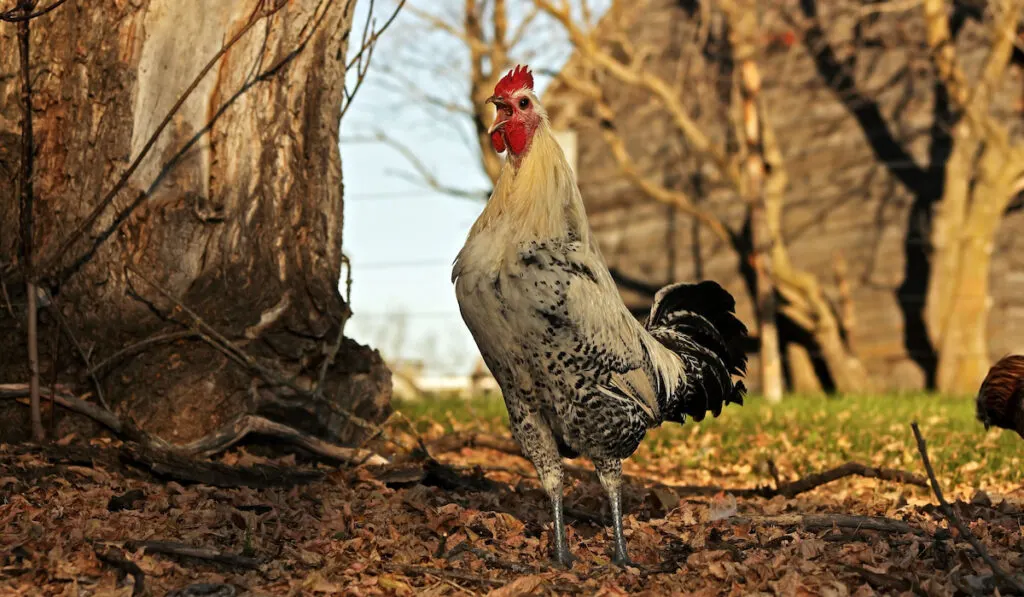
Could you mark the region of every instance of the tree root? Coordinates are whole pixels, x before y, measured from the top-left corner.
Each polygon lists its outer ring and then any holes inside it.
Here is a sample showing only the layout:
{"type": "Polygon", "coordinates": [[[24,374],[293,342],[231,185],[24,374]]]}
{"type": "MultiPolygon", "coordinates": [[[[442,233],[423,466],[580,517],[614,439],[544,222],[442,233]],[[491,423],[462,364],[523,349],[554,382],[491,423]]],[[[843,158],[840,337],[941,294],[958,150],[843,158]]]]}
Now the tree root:
{"type": "MultiPolygon", "coordinates": [[[[154,473],[182,480],[227,487],[250,486],[256,487],[277,486],[286,483],[308,482],[320,478],[322,474],[309,471],[290,471],[284,468],[266,465],[251,467],[234,467],[218,463],[195,461],[194,456],[210,456],[231,447],[252,432],[280,439],[301,447],[318,456],[349,463],[387,464],[387,459],[371,451],[338,446],[304,433],[286,425],[255,415],[243,415],[211,434],[183,446],[175,446],[140,429],[130,421],[122,420],[109,410],[71,395],[67,388],[56,386],[51,392],[56,403],[66,409],[83,415],[106,427],[127,442],[120,452],[123,459],[143,466],[154,473]]],[[[29,394],[28,384],[0,384],[0,399],[23,398],[29,394]]]]}
{"type": "Polygon", "coordinates": [[[185,454],[207,457],[222,452],[251,434],[259,434],[269,436],[295,444],[319,456],[350,463],[363,463],[373,465],[383,465],[388,463],[387,459],[373,452],[367,450],[338,446],[299,431],[289,426],[273,421],[261,416],[246,414],[238,417],[213,433],[187,444],[174,448],[185,454]]]}

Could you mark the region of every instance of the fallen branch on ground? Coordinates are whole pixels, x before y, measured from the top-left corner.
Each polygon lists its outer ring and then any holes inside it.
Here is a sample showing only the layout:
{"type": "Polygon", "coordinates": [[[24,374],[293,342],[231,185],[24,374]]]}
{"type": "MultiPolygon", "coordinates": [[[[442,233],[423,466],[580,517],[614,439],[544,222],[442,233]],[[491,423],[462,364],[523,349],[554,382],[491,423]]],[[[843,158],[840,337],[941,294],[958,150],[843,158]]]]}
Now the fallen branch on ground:
{"type": "Polygon", "coordinates": [[[109,548],[95,551],[96,555],[99,560],[112,566],[124,574],[132,576],[134,581],[131,596],[138,597],[144,594],[145,588],[144,573],[138,565],[127,559],[122,551],[114,546],[109,548]]]}
{"type": "Polygon", "coordinates": [[[1024,584],[1017,578],[1006,571],[999,563],[995,561],[981,542],[960,519],[953,508],[945,499],[928,456],[926,443],[916,422],[912,422],[911,426],[917,443],[917,447],[920,454],[934,493],[939,503],[939,508],[948,521],[956,527],[962,537],[967,540],[978,554],[989,566],[997,579],[1020,594],[1024,594],[1024,584]]]}
{"type": "Polygon", "coordinates": [[[128,541],[124,543],[124,548],[133,551],[141,549],[146,552],[211,561],[231,566],[257,570],[266,560],[255,558],[209,548],[191,546],[186,544],[167,541],[128,541]]]}
{"type": "Polygon", "coordinates": [[[812,474],[792,482],[780,483],[774,488],[767,487],[758,489],[754,492],[762,497],[769,498],[780,495],[787,498],[793,497],[839,479],[850,476],[858,476],[914,485],[927,488],[927,480],[910,472],[896,469],[879,468],[871,467],[855,462],[848,462],[844,464],[824,472],[812,474]]]}

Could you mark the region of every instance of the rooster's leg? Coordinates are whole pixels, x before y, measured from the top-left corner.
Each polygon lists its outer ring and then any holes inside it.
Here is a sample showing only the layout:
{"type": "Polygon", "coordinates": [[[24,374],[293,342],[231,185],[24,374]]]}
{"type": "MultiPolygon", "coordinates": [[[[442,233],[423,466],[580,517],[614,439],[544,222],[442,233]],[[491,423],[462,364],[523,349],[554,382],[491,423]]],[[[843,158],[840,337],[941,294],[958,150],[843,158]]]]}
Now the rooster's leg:
{"type": "Polygon", "coordinates": [[[551,431],[542,418],[535,414],[530,414],[517,424],[513,423],[513,431],[525,454],[535,466],[540,481],[551,502],[553,510],[555,555],[557,562],[566,567],[571,567],[576,558],[569,551],[563,512],[563,474],[561,457],[551,431]]]}
{"type": "Polygon", "coordinates": [[[633,562],[629,558],[623,530],[621,500],[621,476],[622,472],[621,459],[594,459],[593,462],[601,483],[609,497],[614,537],[614,552],[613,563],[622,566],[632,566],[633,562]]]}

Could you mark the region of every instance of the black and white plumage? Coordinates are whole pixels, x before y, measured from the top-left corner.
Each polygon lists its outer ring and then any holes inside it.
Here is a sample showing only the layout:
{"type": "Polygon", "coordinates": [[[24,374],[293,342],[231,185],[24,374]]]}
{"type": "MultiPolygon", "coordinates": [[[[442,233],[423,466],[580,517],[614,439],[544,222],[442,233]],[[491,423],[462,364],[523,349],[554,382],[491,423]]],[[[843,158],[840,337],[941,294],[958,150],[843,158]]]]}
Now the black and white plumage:
{"type": "Polygon", "coordinates": [[[621,520],[620,478],[621,460],[633,454],[648,430],[666,421],[702,420],[708,411],[717,417],[726,403],[742,404],[745,389],[732,375],[743,375],[747,361],[741,346],[747,330],[734,314],[734,299],[715,282],[671,285],[659,291],[646,324],[634,318],[624,304],[592,236],[579,192],[563,154],[551,133],[545,115],[532,91],[524,88],[505,101],[521,106],[525,97],[535,118],[526,151],[508,158],[489,203],[473,227],[452,271],[461,312],[488,366],[502,390],[514,436],[535,466],[554,507],[556,557],[564,564],[570,563],[562,517],[562,457],[586,456],[592,460],[611,501],[615,539],[615,562],[628,562],[621,520]]]}

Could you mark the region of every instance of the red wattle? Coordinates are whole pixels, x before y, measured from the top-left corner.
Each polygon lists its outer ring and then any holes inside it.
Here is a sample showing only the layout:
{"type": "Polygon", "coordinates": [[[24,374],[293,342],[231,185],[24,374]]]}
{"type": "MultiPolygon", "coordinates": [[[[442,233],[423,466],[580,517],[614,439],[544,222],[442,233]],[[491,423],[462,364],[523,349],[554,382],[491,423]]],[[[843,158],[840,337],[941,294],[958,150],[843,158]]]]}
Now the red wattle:
{"type": "Polygon", "coordinates": [[[500,131],[494,131],[491,135],[491,139],[492,145],[494,149],[497,153],[503,153],[506,149],[505,142],[502,135],[500,131]]]}
{"type": "Polygon", "coordinates": [[[505,126],[505,136],[511,153],[518,155],[523,153],[527,146],[529,139],[529,135],[526,129],[522,124],[515,122],[511,122],[505,126]]]}

